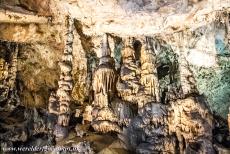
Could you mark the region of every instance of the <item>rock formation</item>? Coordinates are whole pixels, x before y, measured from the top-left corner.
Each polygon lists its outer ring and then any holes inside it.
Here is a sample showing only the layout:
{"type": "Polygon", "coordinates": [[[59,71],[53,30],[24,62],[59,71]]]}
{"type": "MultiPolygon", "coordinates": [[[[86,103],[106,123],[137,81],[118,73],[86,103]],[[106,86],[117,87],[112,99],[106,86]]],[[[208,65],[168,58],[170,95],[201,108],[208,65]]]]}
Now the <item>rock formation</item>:
{"type": "Polygon", "coordinates": [[[144,43],[146,44],[145,47],[141,48],[143,49],[141,52],[141,79],[140,79],[143,86],[144,86],[146,95],[149,95],[155,98],[156,102],[160,102],[160,91],[159,83],[157,75],[156,56],[155,51],[152,51],[151,49],[151,45],[150,47],[149,42],[144,43]]]}
{"type": "Polygon", "coordinates": [[[48,108],[50,113],[56,114],[58,117],[57,125],[55,127],[54,133],[57,139],[58,140],[66,137],[67,135],[68,128],[66,127],[69,125],[70,113],[70,104],[72,100],[71,93],[71,92],[73,88],[72,73],[71,75],[72,67],[72,63],[73,55],[72,57],[73,48],[72,46],[74,37],[73,34],[73,20],[71,17],[67,16],[67,29],[65,35],[66,39],[64,52],[62,56],[62,60],[59,64],[61,72],[60,78],[58,82],[58,89],[56,92],[56,94],[52,93],[49,99],[49,103],[48,108]]]}
{"type": "MultiPolygon", "coordinates": [[[[104,133],[112,131],[116,132],[120,132],[120,128],[117,124],[118,120],[111,107],[111,103],[113,98],[115,94],[115,90],[116,76],[117,76],[115,68],[115,64],[114,59],[110,56],[111,54],[111,50],[108,43],[108,39],[106,34],[105,34],[102,41],[101,46],[102,54],[99,60],[99,65],[95,71],[94,75],[93,76],[93,81],[94,101],[92,105],[93,107],[91,113],[89,112],[92,116],[92,118],[89,118],[90,115],[87,116],[83,119],[88,121],[92,119],[92,125],[95,130],[100,132],[104,132],[104,133]]],[[[88,108],[87,111],[85,112],[88,112],[88,108]]]]}
{"type": "Polygon", "coordinates": [[[122,51],[122,63],[120,73],[120,77],[118,80],[117,85],[118,95],[124,100],[132,103],[137,104],[137,101],[135,97],[134,97],[139,91],[141,87],[140,83],[139,82],[140,74],[140,70],[135,62],[135,51],[133,48],[133,41],[131,38],[127,38],[125,41],[124,49],[122,51]]]}
{"type": "Polygon", "coordinates": [[[4,101],[6,101],[3,110],[13,111],[19,104],[20,103],[19,100],[16,87],[16,83],[17,67],[17,62],[18,48],[18,44],[12,43],[6,43],[6,45],[1,52],[1,84],[1,100],[0,100],[3,104],[4,101]],[[7,60],[7,61],[5,60],[6,58],[7,60]]]}

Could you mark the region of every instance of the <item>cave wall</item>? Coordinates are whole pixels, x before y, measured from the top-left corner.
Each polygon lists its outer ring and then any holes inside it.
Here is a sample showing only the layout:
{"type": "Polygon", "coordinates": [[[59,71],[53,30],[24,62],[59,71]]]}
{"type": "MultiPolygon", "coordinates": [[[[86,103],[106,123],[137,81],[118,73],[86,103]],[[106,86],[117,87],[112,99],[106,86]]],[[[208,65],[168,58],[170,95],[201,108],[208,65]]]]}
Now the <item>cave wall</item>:
{"type": "MultiPolygon", "coordinates": [[[[39,106],[46,106],[49,90],[55,89],[55,81],[57,82],[59,70],[57,64],[60,58],[55,57],[56,53],[60,53],[63,48],[61,44],[62,36],[55,28],[51,26],[31,24],[23,25],[1,24],[2,30],[0,35],[2,39],[24,42],[32,42],[32,44],[22,44],[19,53],[22,58],[19,58],[19,76],[18,78],[22,83],[31,86],[22,86],[28,91],[21,96],[26,104],[37,106],[36,104],[44,104],[39,106]],[[39,75],[41,79],[30,77],[31,72],[40,68],[41,68],[39,75]],[[45,76],[49,76],[50,73],[56,76],[52,79],[46,79],[52,81],[40,81],[45,76]],[[48,39],[50,43],[59,42],[54,47],[43,43],[43,41],[48,39]],[[32,84],[30,85],[31,80],[37,81],[37,85],[43,85],[41,89],[32,84]],[[40,91],[40,96],[33,96],[33,91],[40,91]],[[38,97],[41,101],[36,102],[34,97],[38,97]],[[42,44],[38,45],[34,44],[39,40],[42,44]],[[31,64],[31,66],[26,64],[31,64]]],[[[224,24],[214,23],[213,24],[194,30],[191,35],[192,39],[191,43],[189,45],[186,57],[195,76],[199,92],[207,97],[210,106],[213,111],[225,118],[227,117],[229,102],[229,77],[229,48],[227,27],[224,24]]],[[[78,25],[75,32],[76,38],[74,44],[74,67],[73,74],[75,84],[72,95],[75,101],[81,104],[85,101],[89,101],[90,97],[90,85],[92,78],[93,71],[97,67],[98,59],[100,56],[100,41],[103,36],[87,36],[83,33],[83,29],[78,25]]],[[[121,54],[119,53],[124,43],[119,36],[110,35],[110,41],[112,52],[112,56],[115,60],[118,68],[121,64],[121,54]]],[[[163,54],[168,53],[169,49],[171,53],[178,51],[173,51],[171,44],[164,43],[159,52],[159,65],[168,65],[170,57],[169,53],[166,58],[163,54]]],[[[165,87],[167,81],[169,85],[169,79],[160,79],[161,84],[160,85],[165,87]]],[[[160,71],[162,66],[159,66],[158,72],[160,71]]],[[[174,53],[176,57],[178,55],[174,53]]]]}

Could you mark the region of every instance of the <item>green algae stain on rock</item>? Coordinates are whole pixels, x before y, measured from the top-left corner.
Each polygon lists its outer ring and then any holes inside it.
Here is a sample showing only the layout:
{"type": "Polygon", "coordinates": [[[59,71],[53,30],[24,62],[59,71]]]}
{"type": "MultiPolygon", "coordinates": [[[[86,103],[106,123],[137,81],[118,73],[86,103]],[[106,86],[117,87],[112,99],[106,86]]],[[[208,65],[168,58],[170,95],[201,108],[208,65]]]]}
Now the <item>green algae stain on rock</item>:
{"type": "Polygon", "coordinates": [[[218,59],[219,67],[217,68],[202,68],[194,67],[194,74],[197,82],[197,86],[200,93],[205,95],[209,103],[210,107],[212,111],[226,119],[227,114],[228,112],[228,108],[230,105],[230,59],[229,57],[219,56],[218,59]]]}

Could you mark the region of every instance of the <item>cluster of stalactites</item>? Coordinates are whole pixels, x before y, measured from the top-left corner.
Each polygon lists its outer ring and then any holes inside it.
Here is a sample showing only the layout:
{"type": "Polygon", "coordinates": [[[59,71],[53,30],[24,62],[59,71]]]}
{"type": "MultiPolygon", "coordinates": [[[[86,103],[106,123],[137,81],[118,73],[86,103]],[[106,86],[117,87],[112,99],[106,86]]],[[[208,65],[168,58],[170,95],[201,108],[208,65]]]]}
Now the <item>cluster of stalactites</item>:
{"type": "Polygon", "coordinates": [[[115,90],[116,76],[116,72],[114,66],[114,61],[112,57],[110,56],[111,52],[110,48],[109,47],[107,35],[106,34],[103,38],[102,45],[102,57],[100,58],[100,62],[98,67],[95,72],[93,78],[93,83],[94,97],[95,95],[94,101],[94,105],[96,106],[103,107],[107,107],[108,105],[109,100],[113,95],[115,90]]]}
{"type": "Polygon", "coordinates": [[[93,77],[94,103],[93,101],[92,107],[88,106],[87,107],[85,112],[83,116],[83,122],[84,120],[89,121],[91,121],[92,127],[97,131],[105,133],[110,131],[119,132],[121,131],[119,126],[117,125],[118,120],[114,112],[111,107],[111,101],[112,101],[115,90],[116,80],[116,71],[114,65],[114,59],[110,56],[111,52],[108,42],[108,39],[106,33],[103,38],[101,46],[102,46],[102,57],[100,57],[100,60],[99,65],[96,70],[93,77]]]}
{"type": "Polygon", "coordinates": [[[142,85],[143,85],[145,90],[145,94],[150,95],[155,98],[157,102],[160,102],[159,82],[158,80],[156,64],[156,58],[155,51],[151,50],[148,43],[146,43],[146,46],[143,46],[141,52],[141,77],[140,81],[142,85]]]}
{"type": "Polygon", "coordinates": [[[102,68],[100,67],[96,72],[94,76],[93,87],[93,91],[94,89],[95,95],[94,102],[95,106],[106,107],[108,106],[109,99],[113,96],[115,88],[114,86],[116,81],[116,75],[115,71],[111,68],[105,68],[107,67],[102,68]]]}
{"type": "Polygon", "coordinates": [[[70,102],[72,101],[71,92],[73,87],[72,74],[71,75],[72,69],[72,62],[73,54],[72,56],[73,48],[73,41],[74,37],[73,33],[74,27],[74,20],[70,17],[68,15],[67,20],[67,27],[65,35],[66,38],[65,43],[65,47],[61,62],[59,64],[61,72],[60,78],[58,82],[58,89],[55,94],[51,94],[49,101],[49,113],[53,113],[58,115],[58,125],[63,126],[68,126],[69,122],[70,110],[70,102]]]}

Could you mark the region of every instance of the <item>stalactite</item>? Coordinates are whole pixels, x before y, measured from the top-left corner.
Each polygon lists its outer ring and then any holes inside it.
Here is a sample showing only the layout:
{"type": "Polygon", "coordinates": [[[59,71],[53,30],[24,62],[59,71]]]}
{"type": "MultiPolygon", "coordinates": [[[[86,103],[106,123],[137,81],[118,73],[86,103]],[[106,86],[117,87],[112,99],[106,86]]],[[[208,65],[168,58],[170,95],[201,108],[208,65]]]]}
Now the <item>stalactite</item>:
{"type": "MultiPolygon", "coordinates": [[[[105,99],[110,99],[107,97],[112,97],[114,93],[115,89],[114,83],[116,82],[116,72],[114,68],[115,63],[113,58],[110,56],[111,52],[109,47],[108,44],[107,35],[105,35],[102,42],[102,57],[100,58],[99,65],[95,72],[93,76],[93,88],[95,95],[95,100],[98,100],[99,102],[101,97],[102,98],[103,96],[98,98],[96,95],[104,95],[104,97],[105,102],[106,102],[110,101],[105,99]]],[[[106,105],[104,106],[108,106],[108,104],[107,103],[103,103],[101,103],[106,105]]],[[[97,101],[93,102],[96,104],[98,104],[97,101]]]]}

